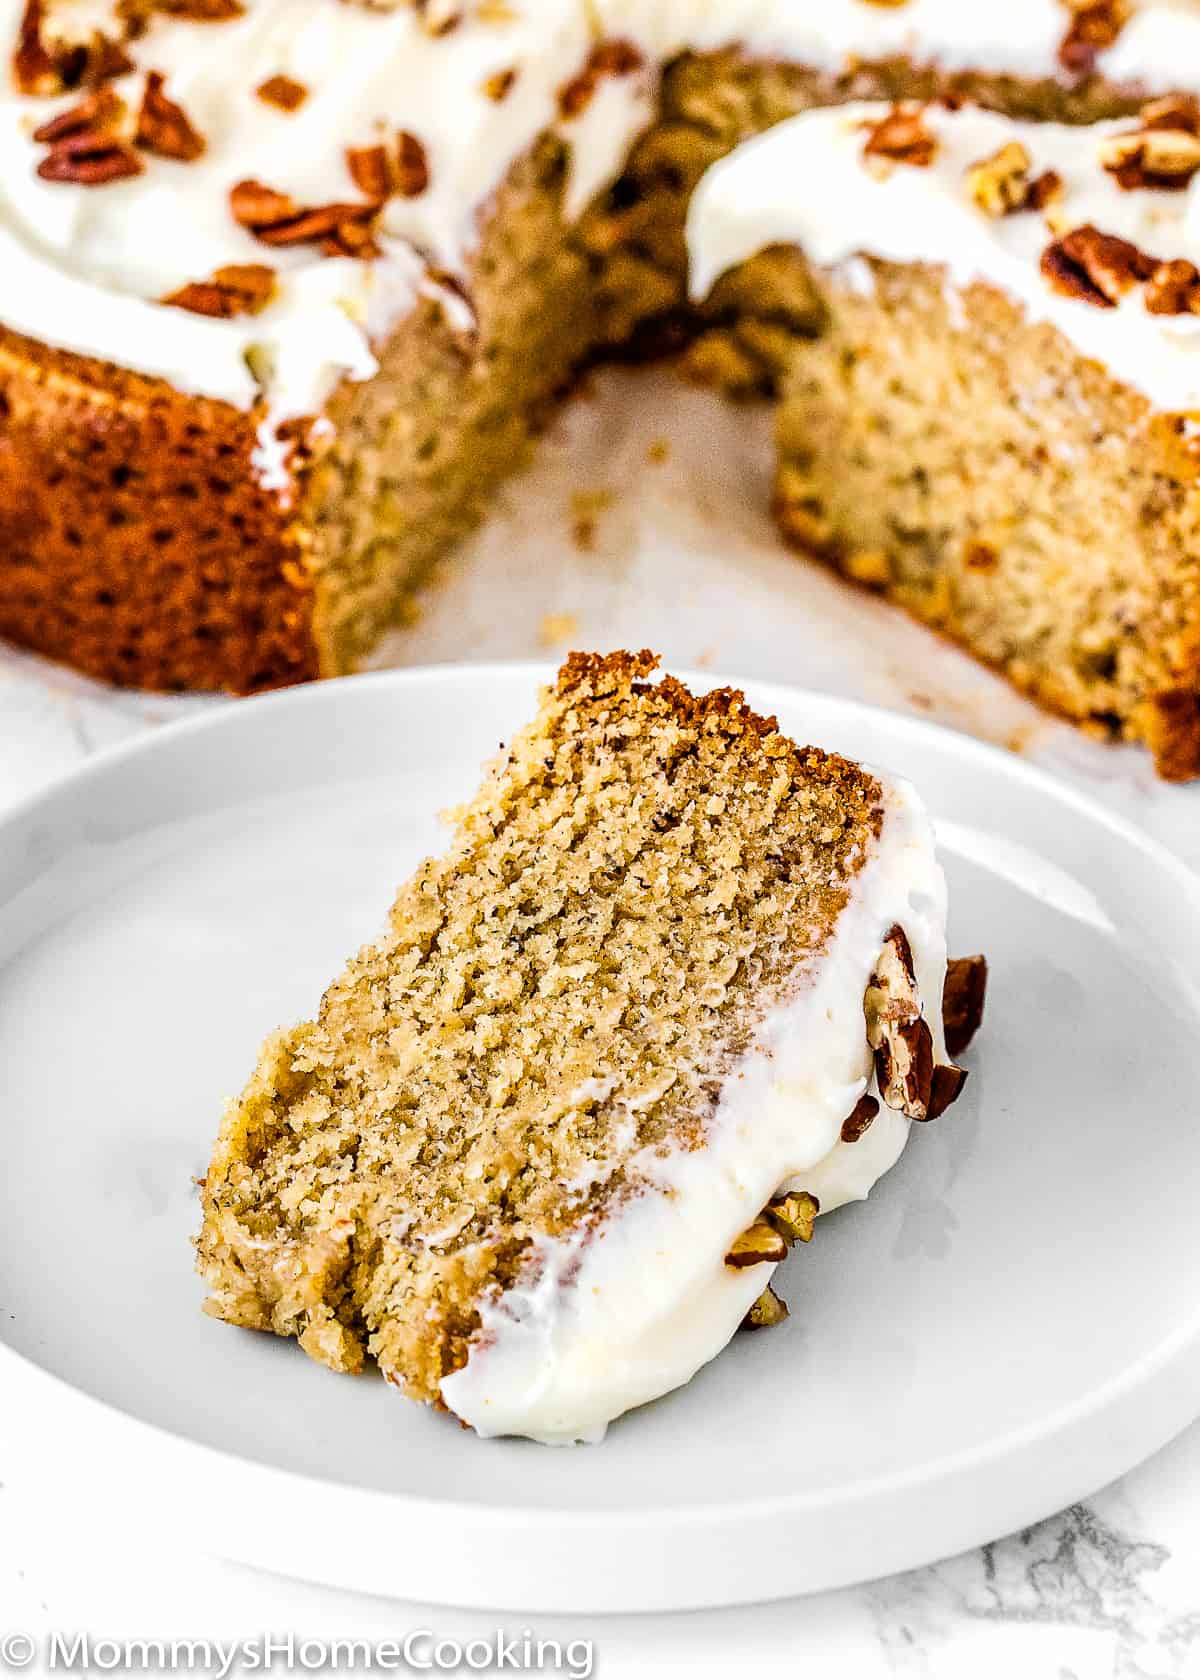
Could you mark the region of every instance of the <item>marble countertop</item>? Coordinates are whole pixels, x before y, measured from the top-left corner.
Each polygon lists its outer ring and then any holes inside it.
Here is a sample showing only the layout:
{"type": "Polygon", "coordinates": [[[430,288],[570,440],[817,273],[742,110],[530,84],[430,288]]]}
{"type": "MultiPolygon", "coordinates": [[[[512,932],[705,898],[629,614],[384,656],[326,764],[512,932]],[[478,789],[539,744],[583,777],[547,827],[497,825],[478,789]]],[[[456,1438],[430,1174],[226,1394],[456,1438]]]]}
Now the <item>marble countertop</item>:
{"type": "MultiPolygon", "coordinates": [[[[1140,824],[1193,866],[1200,867],[1200,789],[1158,785],[1139,751],[1102,747],[1036,712],[1001,683],[887,608],[781,551],[765,515],[770,459],[767,417],[732,409],[663,375],[615,373],[599,378],[559,417],[532,470],[498,497],[493,519],[429,592],[420,621],[383,650],[381,664],[554,657],[566,647],[656,646],[673,664],[799,684],[930,717],[1023,754],[1140,824]]],[[[74,1628],[114,1637],[240,1637],[280,1628],[317,1638],[388,1638],[420,1626],[456,1637],[529,1627],[546,1637],[593,1639],[597,1675],[664,1676],[799,1671],[819,1657],[821,1680],[890,1675],[982,1680],[1019,1671],[1033,1680],[1153,1680],[1200,1676],[1200,1423],[1151,1461],[1096,1497],[1030,1530],[946,1563],[866,1587],[765,1607],[679,1616],[597,1618],[501,1617],[386,1603],[278,1580],[209,1559],[169,1555],[117,1512],[88,1510],[40,1511],[3,1484],[6,1454],[39,1447],[0,1438],[0,1675],[6,1628],[34,1635],[74,1628]]],[[[103,750],[204,707],[237,702],[119,695],[14,652],[0,652],[0,809],[103,750]]]]}

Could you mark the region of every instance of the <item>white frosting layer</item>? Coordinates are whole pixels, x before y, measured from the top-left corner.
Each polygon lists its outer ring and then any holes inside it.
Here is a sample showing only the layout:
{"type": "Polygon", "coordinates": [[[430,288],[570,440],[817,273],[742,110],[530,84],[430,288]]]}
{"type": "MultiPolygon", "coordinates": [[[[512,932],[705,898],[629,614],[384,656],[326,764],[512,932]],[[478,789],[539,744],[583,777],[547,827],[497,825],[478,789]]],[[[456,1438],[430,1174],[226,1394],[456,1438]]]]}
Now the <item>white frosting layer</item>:
{"type": "Polygon", "coordinates": [[[840,1142],[840,1128],[872,1078],[863,1017],[863,993],[888,929],[897,922],[909,933],[919,987],[940,1062],[945,1060],[940,1015],[945,963],[945,889],[927,814],[909,784],[884,780],[885,814],[881,834],[860,872],[828,947],[812,964],[793,996],[764,1020],[751,1047],[726,1080],[704,1149],[636,1157],[629,1170],[646,1186],[589,1237],[543,1244],[525,1286],[508,1292],[483,1312],[482,1336],[465,1365],[440,1385],[445,1404],[483,1435],[522,1434],[550,1444],[598,1440],[615,1417],[686,1382],[726,1344],[773,1274],[770,1264],[736,1270],[723,1264],[730,1246],[782,1186],[816,1193],[823,1213],[867,1195],[877,1178],[895,1163],[908,1136],[908,1121],[884,1106],[858,1143],[840,1142]]]}
{"type": "MultiPolygon", "coordinates": [[[[557,90],[586,58],[590,39],[581,9],[567,0],[526,0],[503,28],[466,21],[448,38],[431,37],[409,7],[387,14],[329,0],[249,0],[244,17],[207,26],[160,16],[130,49],[139,69],[112,84],[136,109],[147,69],[163,71],[168,95],[179,102],[207,141],[204,156],[187,164],[146,156],[142,175],[98,188],[47,182],[35,173],[45,149],[32,141],[32,129],[79,96],[48,101],[9,94],[0,102],[0,263],[4,276],[0,315],[7,325],[56,345],[166,378],[185,392],[217,397],[246,409],[265,393],[274,420],[317,411],[341,377],[368,378],[377,368],[371,346],[412,308],[430,263],[454,271],[473,240],[477,211],[532,139],[555,119],[557,90]],[[323,256],[316,247],[268,248],[236,224],[229,210],[229,189],[243,177],[257,178],[306,206],[360,198],[346,169],[345,148],[391,137],[400,126],[419,136],[429,156],[431,186],[418,198],[391,198],[383,214],[383,258],[370,263],[323,256]],[[206,279],[219,265],[264,262],[282,271],[278,298],[266,312],[230,321],[206,319],[155,301],[189,280],[206,279]],[[258,84],[279,73],[301,82],[310,94],[298,111],[285,113],[255,97],[258,84]],[[510,98],[497,102],[482,90],[487,78],[516,66],[522,71],[510,98]]],[[[0,22],[13,40],[23,0],[0,0],[0,22]]],[[[599,180],[578,185],[587,195],[616,167],[621,139],[612,138],[599,180]]],[[[605,150],[593,136],[592,157],[605,150]]]]}
{"type": "MultiPolygon", "coordinates": [[[[143,175],[97,188],[40,181],[32,129],[75,100],[23,99],[7,82],[0,99],[0,320],[47,343],[168,379],[181,390],[249,407],[265,395],[272,420],[264,433],[264,458],[284,478],[270,442],[275,421],[317,411],[341,378],[368,378],[377,366],[372,348],[413,306],[428,261],[461,271],[474,240],[480,208],[540,132],[557,125],[573,146],[567,207],[574,214],[611,179],[652,109],[658,63],[680,50],[732,44],[836,71],[850,60],[903,53],[953,69],[977,65],[1034,76],[1053,75],[1067,14],[1057,0],[1011,0],[1003,7],[976,7],[959,0],[911,0],[899,7],[839,0],[511,0],[482,19],[468,0],[465,19],[445,37],[430,37],[410,6],[386,13],[333,0],[247,0],[244,18],[207,26],[159,15],[131,50],[139,69],[115,85],[136,107],[147,68],[159,70],[208,143],[204,157],[187,165],[147,156],[143,175]],[[228,188],[242,177],[255,176],[306,205],[353,197],[343,149],[399,127],[418,135],[429,155],[432,180],[421,197],[388,202],[382,259],[369,264],[321,257],[314,249],[269,250],[235,224],[228,210],[228,188]],[[270,261],[284,272],[278,299],[259,317],[221,322],[162,307],[157,298],[227,263],[270,261]],[[648,68],[631,76],[601,79],[593,102],[573,121],[558,121],[558,91],[579,69],[598,34],[633,38],[645,51],[648,68]],[[300,111],[282,113],[254,97],[256,85],[276,73],[292,76],[311,91],[300,111]],[[517,70],[509,97],[497,102],[483,90],[490,76],[517,70]]],[[[1195,0],[1143,0],[1102,65],[1114,75],[1200,89],[1200,7],[1195,0]]],[[[13,41],[24,0],[0,0],[0,40],[13,41]]],[[[112,8],[97,0],[75,10],[103,21],[112,8]]]]}
{"type": "MultiPolygon", "coordinates": [[[[1004,0],[1003,4],[984,5],[965,0],[907,0],[899,5],[867,0],[643,0],[593,0],[608,33],[630,35],[664,58],[687,48],[706,51],[739,40],[762,54],[774,53],[828,72],[841,72],[850,60],[876,61],[898,56],[951,72],[976,69],[1037,79],[1060,77],[1058,53],[1071,18],[1060,0],[1004,0]]],[[[1200,6],[1193,0],[1135,0],[1132,14],[1115,45],[1098,56],[1098,67],[1110,78],[1178,90],[1200,88],[1200,6]]]]}
{"type": "MultiPolygon", "coordinates": [[[[1200,315],[1154,316],[1145,309],[1141,286],[1131,289],[1115,308],[1106,309],[1055,290],[1040,271],[1041,256],[1052,239],[1084,223],[1131,241],[1151,257],[1200,259],[1200,176],[1187,191],[1123,190],[1098,161],[1101,138],[1134,127],[1127,121],[1099,125],[1084,132],[1059,125],[1022,123],[978,109],[930,109],[923,119],[939,145],[931,167],[894,166],[880,173],[863,161],[864,126],[886,114],[886,106],[855,105],[798,116],[745,145],[710,171],[692,199],[688,229],[693,291],[702,297],[722,273],[773,243],[798,243],[816,265],[834,267],[865,253],[893,261],[939,264],[952,288],[987,281],[1019,301],[1029,318],[1056,326],[1079,350],[1167,411],[1200,408],[1200,315]],[[968,169],[1014,139],[1025,145],[1036,175],[1049,168],[1061,175],[1064,191],[1046,211],[989,217],[974,203],[965,180],[968,169]]],[[[851,285],[863,283],[861,267],[848,266],[844,276],[851,285]]]]}

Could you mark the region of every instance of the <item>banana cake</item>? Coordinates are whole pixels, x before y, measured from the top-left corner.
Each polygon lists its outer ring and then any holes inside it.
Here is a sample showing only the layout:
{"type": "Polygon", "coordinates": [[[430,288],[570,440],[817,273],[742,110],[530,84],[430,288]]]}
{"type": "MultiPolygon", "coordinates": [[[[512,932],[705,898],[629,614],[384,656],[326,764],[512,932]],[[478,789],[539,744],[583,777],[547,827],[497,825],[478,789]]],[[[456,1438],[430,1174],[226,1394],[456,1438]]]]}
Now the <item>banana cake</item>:
{"type": "Polygon", "coordinates": [[[944,885],[927,816],[910,786],[787,738],[729,689],[696,697],[670,676],[654,682],[652,654],[573,655],[459,821],[447,855],[423,863],[399,892],[384,935],[358,955],[326,992],[316,1018],[271,1037],[241,1098],[228,1108],[204,1183],[199,1262],[215,1317],[297,1339],[308,1355],[339,1372],[359,1371],[368,1357],[413,1398],[447,1409],[483,1435],[521,1434],[552,1443],[598,1439],[613,1418],[686,1382],[744,1324],[767,1326],[786,1312],[768,1284],[791,1242],[809,1240],[815,1215],[864,1196],[902,1152],[912,1122],[933,1119],[956,1097],[966,1073],[954,1063],[982,1014],[983,960],[946,964],[944,885]]]}
{"type": "MultiPolygon", "coordinates": [[[[865,98],[970,101],[1023,119],[1077,125],[1132,115],[1147,97],[1200,92],[1200,7],[1195,0],[1014,0],[1003,8],[924,0],[273,0],[0,0],[10,52],[0,103],[0,251],[0,634],[103,678],[141,687],[252,690],[355,669],[411,605],[438,558],[485,515],[497,484],[521,462],[553,402],[590,359],[690,342],[689,367],[734,394],[771,390],[824,320],[823,298],[785,241],[726,272],[704,303],[689,300],[683,218],[697,180],[743,140],[809,109],[865,98]]],[[[1191,669],[1164,644],[1150,651],[1144,672],[1171,665],[1167,702],[1097,698],[1064,707],[1150,741],[1171,775],[1200,771],[1191,669]]],[[[1008,633],[962,620],[965,641],[1057,704],[1048,642],[997,655],[1008,633]]],[[[821,203],[819,164],[801,190],[821,203]]],[[[1164,575],[1162,619],[1178,615],[1164,575]]]]}
{"type": "Polygon", "coordinates": [[[1200,101],[1169,97],[1146,104],[1137,116],[1080,128],[1018,120],[981,109],[860,104],[798,116],[744,147],[708,174],[691,206],[693,281],[700,288],[765,245],[799,247],[811,262],[802,285],[822,303],[822,332],[788,358],[778,419],[777,516],[789,538],[962,642],[1044,704],[1103,734],[1148,741],[1166,778],[1192,777],[1200,752],[1200,208],[1190,183],[1200,176],[1200,101]]]}

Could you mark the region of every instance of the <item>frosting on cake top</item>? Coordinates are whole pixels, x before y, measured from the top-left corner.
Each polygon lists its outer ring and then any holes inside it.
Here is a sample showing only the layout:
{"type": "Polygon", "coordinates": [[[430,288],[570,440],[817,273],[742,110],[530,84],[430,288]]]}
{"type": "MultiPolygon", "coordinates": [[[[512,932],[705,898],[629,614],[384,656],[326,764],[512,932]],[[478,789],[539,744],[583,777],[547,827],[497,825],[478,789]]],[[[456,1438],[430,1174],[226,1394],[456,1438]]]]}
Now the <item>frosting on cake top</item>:
{"type": "MultiPolygon", "coordinates": [[[[469,310],[453,286],[474,241],[480,208],[539,133],[556,127],[570,143],[569,212],[576,213],[612,178],[653,109],[658,67],[677,51],[734,45],[826,69],[902,54],[952,70],[977,66],[1039,77],[1061,74],[1073,13],[1059,0],[1011,0],[1003,9],[966,6],[959,0],[820,0],[418,0],[349,4],[341,0],[173,0],[169,13],[150,0],[0,0],[0,19],[16,48],[0,98],[0,260],[5,276],[0,319],[16,330],[250,409],[265,398],[264,467],[283,486],[287,478],[273,432],[278,420],[316,412],[341,377],[367,378],[377,366],[371,347],[431,289],[458,325],[469,326],[469,310]],[[271,191],[245,196],[235,215],[230,192],[245,181],[271,191]]],[[[1144,0],[1087,47],[1087,60],[1111,76],[1159,85],[1200,84],[1200,4],[1195,0],[1144,0]]]]}
{"type": "Polygon", "coordinates": [[[693,290],[702,296],[723,272],[773,243],[797,243],[819,265],[844,265],[849,284],[870,284],[870,274],[853,260],[860,255],[940,265],[952,287],[988,281],[1021,302],[1029,319],[1053,324],[1084,354],[1170,412],[1200,408],[1200,105],[1164,100],[1159,114],[1079,128],[1019,122],[977,108],[894,113],[885,105],[857,104],[806,113],[749,142],[709,171],[692,199],[688,228],[693,290]]]}

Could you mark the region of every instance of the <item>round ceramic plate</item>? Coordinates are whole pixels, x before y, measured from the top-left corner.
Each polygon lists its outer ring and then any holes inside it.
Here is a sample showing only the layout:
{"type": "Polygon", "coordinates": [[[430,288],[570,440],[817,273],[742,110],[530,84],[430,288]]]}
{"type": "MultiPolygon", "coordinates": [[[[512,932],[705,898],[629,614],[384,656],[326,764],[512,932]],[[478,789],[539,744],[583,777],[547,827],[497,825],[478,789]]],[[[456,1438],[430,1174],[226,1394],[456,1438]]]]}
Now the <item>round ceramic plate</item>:
{"type": "Polygon", "coordinates": [[[190,1244],[198,1219],[196,1189],[225,1098],[239,1090],[267,1030],[309,1013],[346,956],[378,930],[398,881],[446,836],[438,814],[474,790],[480,765],[534,709],[539,670],[499,667],[411,671],[325,684],[218,710],[100,759],[0,822],[0,1383],[12,1477],[141,1512],[148,1527],[274,1570],[415,1599],[511,1609],[665,1609],[739,1602],[838,1585],[921,1564],[1045,1516],[1126,1470],[1200,1413],[1200,1141],[1195,1094],[1200,1082],[1200,884],[1135,831],[1011,757],[928,725],[793,690],[746,685],[790,734],[896,769],[918,783],[935,814],[950,885],[953,951],[988,953],[992,994],[963,1099],[938,1123],[917,1129],[900,1165],[865,1203],[832,1215],[779,1276],[792,1318],[771,1333],[739,1338],[684,1390],[617,1422],[601,1447],[552,1450],[522,1441],[485,1442],[378,1381],[330,1375],[286,1342],[230,1328],[203,1315],[190,1244]]]}

